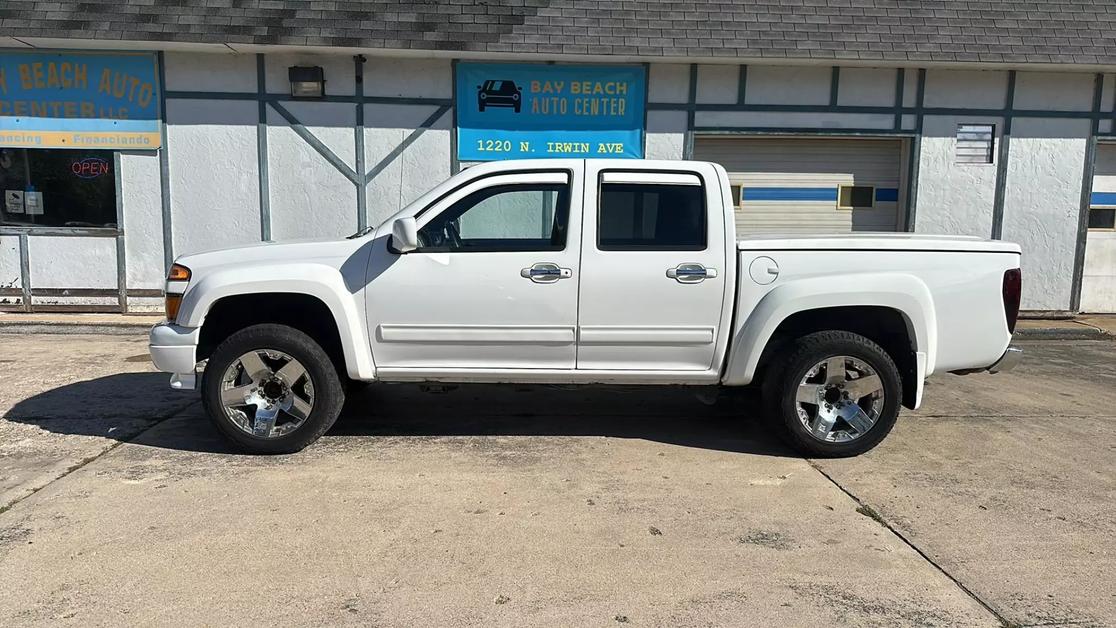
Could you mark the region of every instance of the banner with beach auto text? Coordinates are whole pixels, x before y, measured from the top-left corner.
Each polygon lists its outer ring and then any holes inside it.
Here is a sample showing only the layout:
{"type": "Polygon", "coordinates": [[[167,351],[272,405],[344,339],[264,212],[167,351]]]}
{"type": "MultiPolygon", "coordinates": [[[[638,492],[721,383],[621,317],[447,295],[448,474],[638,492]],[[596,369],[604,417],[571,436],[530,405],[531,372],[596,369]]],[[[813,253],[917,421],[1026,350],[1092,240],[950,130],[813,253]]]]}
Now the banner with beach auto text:
{"type": "Polygon", "coordinates": [[[128,149],[155,149],[160,147],[160,92],[156,54],[150,53],[76,51],[54,52],[8,50],[0,53],[0,146],[27,148],[128,149]]]}

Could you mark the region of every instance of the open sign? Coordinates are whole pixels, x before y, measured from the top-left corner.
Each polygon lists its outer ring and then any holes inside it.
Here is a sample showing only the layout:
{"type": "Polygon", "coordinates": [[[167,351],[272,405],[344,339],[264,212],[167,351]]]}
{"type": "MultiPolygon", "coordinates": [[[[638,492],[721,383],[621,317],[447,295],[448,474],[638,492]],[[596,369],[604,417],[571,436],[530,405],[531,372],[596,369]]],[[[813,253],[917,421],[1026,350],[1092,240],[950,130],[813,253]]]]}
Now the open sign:
{"type": "Polygon", "coordinates": [[[90,157],[72,162],[71,167],[72,173],[80,178],[89,179],[95,178],[110,172],[109,163],[104,159],[96,157],[90,157]]]}

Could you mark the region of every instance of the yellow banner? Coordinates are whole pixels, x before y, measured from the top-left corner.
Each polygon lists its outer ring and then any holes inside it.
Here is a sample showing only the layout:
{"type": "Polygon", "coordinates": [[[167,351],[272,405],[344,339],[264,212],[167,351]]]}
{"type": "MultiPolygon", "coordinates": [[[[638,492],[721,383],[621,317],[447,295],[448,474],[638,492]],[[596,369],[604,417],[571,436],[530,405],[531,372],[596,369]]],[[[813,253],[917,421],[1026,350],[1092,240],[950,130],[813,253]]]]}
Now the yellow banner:
{"type": "Polygon", "coordinates": [[[158,148],[161,142],[160,132],[88,132],[0,130],[0,145],[9,147],[48,148],[128,149],[147,150],[158,148]]]}

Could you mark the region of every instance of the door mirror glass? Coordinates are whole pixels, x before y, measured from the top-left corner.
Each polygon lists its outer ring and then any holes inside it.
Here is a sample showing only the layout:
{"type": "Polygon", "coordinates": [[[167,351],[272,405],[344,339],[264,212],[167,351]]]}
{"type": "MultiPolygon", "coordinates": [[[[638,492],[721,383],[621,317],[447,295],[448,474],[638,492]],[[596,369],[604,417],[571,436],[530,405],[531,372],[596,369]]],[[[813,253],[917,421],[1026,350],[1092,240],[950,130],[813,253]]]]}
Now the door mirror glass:
{"type": "Polygon", "coordinates": [[[414,217],[403,217],[394,221],[392,229],[392,245],[395,250],[400,253],[405,253],[417,249],[419,245],[418,238],[418,231],[416,221],[414,217]]]}

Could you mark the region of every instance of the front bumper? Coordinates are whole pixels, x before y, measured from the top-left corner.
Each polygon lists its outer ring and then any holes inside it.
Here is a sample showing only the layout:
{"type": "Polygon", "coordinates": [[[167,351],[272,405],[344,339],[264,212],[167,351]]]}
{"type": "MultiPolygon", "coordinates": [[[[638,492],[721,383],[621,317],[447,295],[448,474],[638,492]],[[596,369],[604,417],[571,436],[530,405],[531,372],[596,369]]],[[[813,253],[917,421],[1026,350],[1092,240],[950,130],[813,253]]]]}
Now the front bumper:
{"type": "Polygon", "coordinates": [[[1010,371],[1015,368],[1021,360],[1023,355],[1023,350],[1017,347],[1009,346],[1001,358],[996,362],[988,367],[987,371],[992,374],[1010,371]]]}
{"type": "Polygon", "coordinates": [[[196,355],[200,328],[191,328],[179,326],[168,321],[154,325],[149,336],[149,352],[156,368],[165,372],[172,373],[171,388],[185,390],[193,390],[196,386],[196,355]]]}

